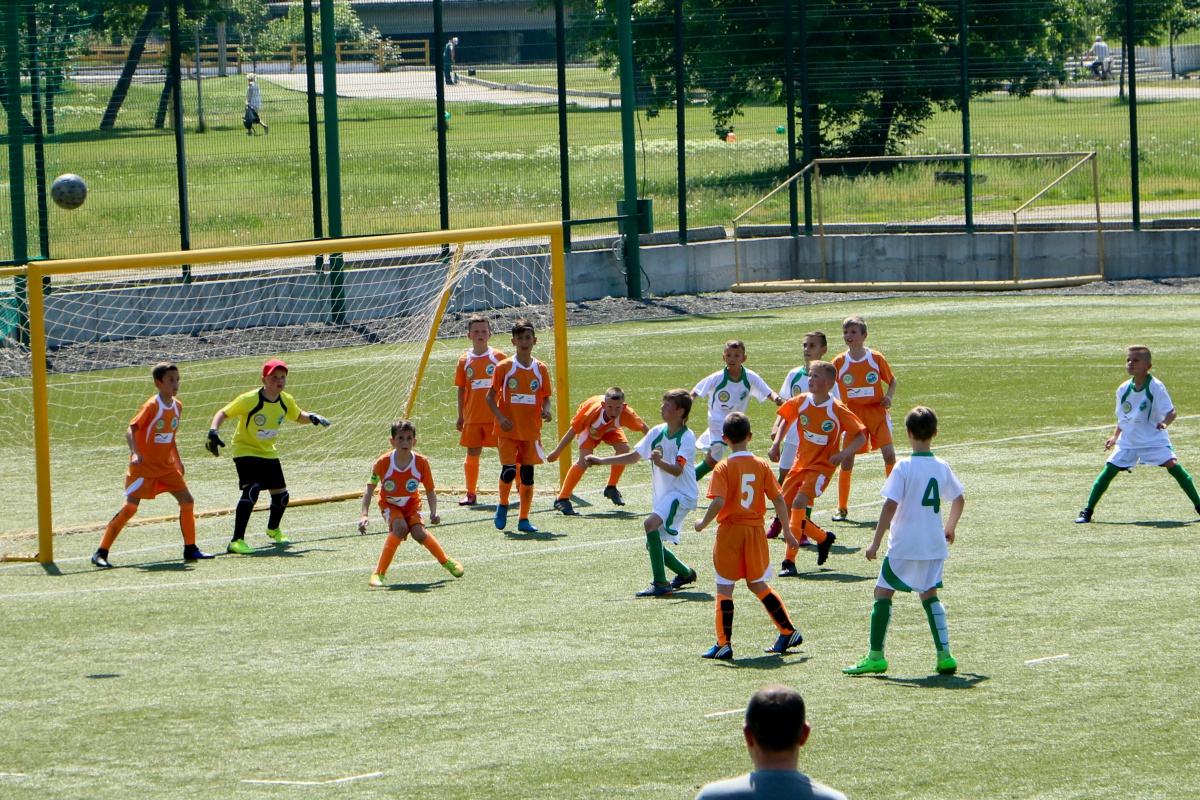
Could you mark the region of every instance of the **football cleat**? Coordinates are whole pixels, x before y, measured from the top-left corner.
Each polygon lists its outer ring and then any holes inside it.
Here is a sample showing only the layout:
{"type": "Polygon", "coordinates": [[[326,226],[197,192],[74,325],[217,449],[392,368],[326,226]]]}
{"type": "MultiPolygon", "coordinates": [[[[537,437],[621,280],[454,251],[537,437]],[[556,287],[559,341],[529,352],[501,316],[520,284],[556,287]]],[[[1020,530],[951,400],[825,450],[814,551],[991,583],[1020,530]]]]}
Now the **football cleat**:
{"type": "Polygon", "coordinates": [[[254,552],[253,548],[246,543],[244,539],[235,539],[230,542],[227,548],[227,553],[232,554],[239,554],[246,555],[251,554],[254,552]]]}
{"type": "Polygon", "coordinates": [[[91,562],[94,566],[102,568],[112,568],[113,566],[108,560],[106,556],[102,556],[97,552],[92,555],[90,559],[91,562]]]}
{"type": "Polygon", "coordinates": [[[781,565],[780,576],[783,577],[798,577],[799,573],[794,562],[790,560],[784,560],[781,565]]]}
{"type": "Polygon", "coordinates": [[[611,500],[615,506],[625,506],[625,502],[619,489],[613,485],[609,485],[604,489],[603,494],[604,497],[611,500]]]}
{"type": "Polygon", "coordinates": [[[368,585],[372,587],[380,587],[384,586],[382,578],[384,577],[379,574],[372,574],[369,579],[368,585]]]}
{"type": "Polygon", "coordinates": [[[940,674],[954,674],[957,669],[957,663],[955,659],[948,651],[944,656],[938,658],[937,665],[937,672],[940,674]]]}
{"type": "Polygon", "coordinates": [[[782,524],[779,517],[775,517],[766,534],[766,539],[774,539],[778,537],[782,530],[782,524]]]}
{"type": "Polygon", "coordinates": [[[517,528],[519,532],[530,533],[535,533],[540,530],[530,522],[526,517],[522,519],[519,519],[517,528]]]}
{"type": "Polygon", "coordinates": [[[291,543],[291,540],[278,528],[276,529],[266,529],[266,535],[270,538],[277,544],[282,545],[291,543]]]}
{"type": "Polygon", "coordinates": [[[817,565],[821,567],[827,560],[832,546],[835,542],[837,537],[831,532],[827,532],[826,539],[818,544],[818,552],[817,565]]]}
{"type": "Polygon", "coordinates": [[[888,664],[885,658],[876,660],[868,657],[863,657],[856,665],[842,669],[843,674],[854,675],[877,673],[884,673],[888,668],[888,664]]]}
{"type": "Polygon", "coordinates": [[[569,498],[557,498],[553,504],[553,508],[558,511],[567,516],[576,516],[580,514],[574,508],[569,498]]]}
{"type": "Polygon", "coordinates": [[[673,591],[672,587],[668,584],[652,583],[648,588],[636,593],[636,597],[661,597],[670,596],[673,591]]]}
{"type": "MultiPolygon", "coordinates": [[[[1088,523],[1092,522],[1093,510],[1094,509],[1084,508],[1079,513],[1074,522],[1078,524],[1088,523]]],[[[1198,513],[1200,513],[1200,508],[1198,508],[1198,513]]]]}
{"type": "Polygon", "coordinates": [[[798,541],[799,546],[804,547],[809,546],[813,544],[812,540],[809,539],[806,534],[802,534],[798,541]]]}
{"type": "Polygon", "coordinates": [[[783,655],[788,649],[798,646],[803,643],[803,638],[801,634],[798,630],[794,630],[791,634],[780,634],[772,645],[764,649],[765,653],[783,655]]]}
{"type": "Polygon", "coordinates": [[[504,530],[507,522],[508,508],[507,504],[498,504],[496,508],[494,519],[495,527],[499,530],[504,530]]]}
{"type": "Polygon", "coordinates": [[[678,576],[673,577],[670,583],[670,589],[675,590],[696,582],[698,577],[697,573],[695,569],[691,569],[688,575],[684,576],[676,575],[678,576]]]}
{"type": "Polygon", "coordinates": [[[733,660],[733,655],[731,645],[729,644],[722,645],[718,644],[714,644],[710,649],[701,654],[701,658],[729,661],[733,660]]]}
{"type": "Polygon", "coordinates": [[[477,501],[476,494],[468,492],[459,500],[458,505],[461,506],[471,506],[476,505],[477,501]]]}
{"type": "Polygon", "coordinates": [[[848,510],[843,508],[839,508],[836,512],[831,518],[831,521],[837,522],[846,521],[848,518],[848,510]]]}
{"type": "Polygon", "coordinates": [[[190,545],[186,545],[184,549],[183,556],[185,561],[192,561],[212,559],[216,556],[201,551],[197,545],[194,544],[190,545]]]}
{"type": "Polygon", "coordinates": [[[453,559],[449,559],[441,565],[452,575],[457,578],[462,577],[465,571],[463,565],[459,562],[453,559]]]}

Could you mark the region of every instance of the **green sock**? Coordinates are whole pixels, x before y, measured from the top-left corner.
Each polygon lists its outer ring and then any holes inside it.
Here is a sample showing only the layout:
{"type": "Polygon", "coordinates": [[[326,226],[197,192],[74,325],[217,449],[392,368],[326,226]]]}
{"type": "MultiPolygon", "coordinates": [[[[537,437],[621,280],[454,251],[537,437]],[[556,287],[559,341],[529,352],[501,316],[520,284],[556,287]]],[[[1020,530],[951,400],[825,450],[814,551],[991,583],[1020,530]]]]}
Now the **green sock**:
{"type": "Polygon", "coordinates": [[[665,584],[666,582],[664,563],[664,550],[660,536],[657,530],[647,533],[647,547],[649,554],[652,570],[654,583],[665,584]]]}
{"type": "Polygon", "coordinates": [[[1190,475],[1181,464],[1177,463],[1172,467],[1168,469],[1168,473],[1175,479],[1190,499],[1194,506],[1200,506],[1200,498],[1190,475]]]}
{"type": "Polygon", "coordinates": [[[868,657],[875,661],[883,658],[883,653],[890,617],[892,602],[891,598],[881,598],[874,601],[871,617],[870,632],[870,650],[868,657]]]}
{"type": "Polygon", "coordinates": [[[713,467],[709,466],[706,459],[705,461],[695,467],[695,476],[697,480],[699,480],[712,471],[713,467]]]}
{"type": "Polygon", "coordinates": [[[935,647],[939,655],[949,652],[948,632],[945,609],[936,595],[935,596],[923,601],[932,636],[935,643],[935,647]]]}
{"type": "Polygon", "coordinates": [[[673,552],[668,547],[661,546],[665,566],[677,575],[685,577],[691,573],[691,569],[681,562],[673,552]]]}
{"type": "Polygon", "coordinates": [[[1093,486],[1086,505],[1087,509],[1094,510],[1100,499],[1107,489],[1114,478],[1121,470],[1110,463],[1106,463],[1105,468],[1096,479],[1093,486]]]}

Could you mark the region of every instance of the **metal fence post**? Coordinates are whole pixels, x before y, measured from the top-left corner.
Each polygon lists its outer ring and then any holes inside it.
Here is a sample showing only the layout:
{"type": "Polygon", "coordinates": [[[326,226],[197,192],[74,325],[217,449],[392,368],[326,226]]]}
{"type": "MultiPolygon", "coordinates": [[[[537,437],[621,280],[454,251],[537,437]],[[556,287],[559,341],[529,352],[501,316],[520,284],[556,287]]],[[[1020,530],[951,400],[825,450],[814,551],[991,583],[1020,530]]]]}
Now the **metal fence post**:
{"type": "MultiPolygon", "coordinates": [[[[788,141],[788,172],[789,178],[797,173],[797,165],[795,139],[795,105],[794,30],[792,8],[793,0],[783,0],[784,12],[786,57],[785,63],[786,113],[786,129],[788,141]]],[[[798,192],[796,183],[792,182],[789,187],[789,213],[790,235],[798,236],[798,192]]]]}
{"type": "MultiPolygon", "coordinates": [[[[306,80],[306,100],[310,165],[310,185],[312,198],[313,230],[313,238],[323,238],[323,224],[319,133],[316,101],[315,74],[315,38],[311,0],[302,0],[304,15],[304,37],[306,80]]],[[[320,269],[323,263],[323,256],[317,255],[315,262],[316,269],[320,269]]]]}
{"type": "Polygon", "coordinates": [[[631,0],[620,0],[617,4],[618,42],[620,81],[624,192],[626,218],[625,223],[625,260],[628,297],[640,300],[642,294],[639,242],[640,218],[638,203],[635,122],[635,109],[636,105],[633,66],[631,0]]]}
{"type": "MultiPolygon", "coordinates": [[[[15,0],[5,5],[5,60],[7,99],[10,212],[12,228],[12,259],[19,266],[28,262],[28,253],[24,161],[23,121],[20,85],[20,28],[19,9],[15,0]]],[[[18,316],[17,338],[21,344],[29,344],[28,284],[26,276],[20,275],[14,277],[14,291],[18,316]]]]}
{"type": "MultiPolygon", "coordinates": [[[[174,135],[179,213],[180,250],[191,250],[186,155],[181,82],[181,47],[179,33],[179,0],[169,0],[169,37],[170,41],[169,76],[173,109],[172,120],[174,135]]],[[[182,278],[185,283],[190,282],[191,276],[190,265],[182,265],[182,278]]]]}
{"type": "MultiPolygon", "coordinates": [[[[330,238],[339,238],[343,237],[342,222],[339,131],[337,97],[337,67],[333,0],[321,0],[320,10],[322,50],[323,99],[325,130],[325,146],[327,185],[327,209],[330,238]]],[[[345,324],[344,278],[344,261],[341,253],[333,253],[330,258],[330,285],[331,319],[335,325],[345,324]]]]}
{"type": "Polygon", "coordinates": [[[570,249],[571,235],[570,225],[566,224],[571,219],[570,196],[570,172],[566,82],[565,0],[555,0],[555,31],[557,99],[560,182],[560,200],[561,218],[564,223],[564,248],[570,249]]]}
{"type": "MultiPolygon", "coordinates": [[[[798,0],[799,8],[800,65],[801,121],[802,161],[806,167],[812,162],[812,129],[814,120],[810,119],[811,111],[809,80],[807,25],[807,0],[798,0]]],[[[805,236],[813,235],[812,195],[812,171],[805,173],[803,180],[804,200],[805,236]]]]}
{"type": "Polygon", "coordinates": [[[675,0],[674,6],[675,40],[675,80],[677,167],[678,240],[681,245],[688,244],[687,199],[686,114],[687,108],[684,67],[685,37],[684,0],[675,0]]]}
{"type": "Polygon", "coordinates": [[[442,41],[444,37],[443,16],[443,0],[433,0],[434,26],[434,49],[437,75],[435,79],[436,101],[435,121],[437,134],[440,226],[443,231],[449,229],[448,164],[445,95],[445,55],[442,41]]]}
{"type": "Polygon", "coordinates": [[[28,30],[29,68],[31,87],[31,99],[32,121],[34,129],[35,176],[37,203],[39,251],[41,258],[49,259],[49,232],[46,164],[43,129],[44,129],[42,108],[37,17],[31,5],[26,16],[28,30]]]}
{"type": "Polygon", "coordinates": [[[968,156],[964,161],[964,211],[965,231],[969,234],[974,232],[973,209],[973,181],[971,153],[970,118],[970,95],[968,45],[967,0],[959,0],[960,25],[959,30],[960,62],[959,66],[960,76],[960,96],[962,132],[962,152],[968,156]]]}
{"type": "Polygon", "coordinates": [[[1126,0],[1126,30],[1125,51],[1123,55],[1123,67],[1127,68],[1129,85],[1130,167],[1132,218],[1132,229],[1137,231],[1141,229],[1140,204],[1139,165],[1137,119],[1136,80],[1136,59],[1134,25],[1135,20],[1133,0],[1126,0]]]}

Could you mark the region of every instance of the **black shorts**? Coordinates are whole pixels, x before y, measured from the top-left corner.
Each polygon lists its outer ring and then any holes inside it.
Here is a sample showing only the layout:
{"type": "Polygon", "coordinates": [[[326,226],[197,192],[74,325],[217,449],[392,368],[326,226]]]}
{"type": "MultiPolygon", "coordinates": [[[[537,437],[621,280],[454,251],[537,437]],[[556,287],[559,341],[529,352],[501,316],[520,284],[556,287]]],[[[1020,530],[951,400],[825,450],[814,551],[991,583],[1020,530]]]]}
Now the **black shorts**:
{"type": "Polygon", "coordinates": [[[233,458],[238,474],[239,488],[244,488],[257,483],[261,489],[272,491],[286,488],[286,484],[279,459],[273,459],[251,456],[243,456],[233,458]]]}

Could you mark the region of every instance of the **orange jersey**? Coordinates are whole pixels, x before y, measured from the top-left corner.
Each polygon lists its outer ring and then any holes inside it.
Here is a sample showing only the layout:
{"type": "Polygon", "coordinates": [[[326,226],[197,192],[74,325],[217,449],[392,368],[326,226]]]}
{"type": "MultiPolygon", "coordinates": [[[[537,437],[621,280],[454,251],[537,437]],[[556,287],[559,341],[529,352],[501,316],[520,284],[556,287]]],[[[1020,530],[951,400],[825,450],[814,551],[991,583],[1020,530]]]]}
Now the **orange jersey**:
{"type": "Polygon", "coordinates": [[[382,455],[374,464],[369,481],[379,489],[378,501],[380,508],[402,508],[406,517],[422,507],[418,488],[423,485],[427,494],[436,490],[428,460],[423,455],[413,452],[411,461],[404,467],[398,466],[396,462],[397,451],[393,450],[382,455]]]}
{"type": "Polygon", "coordinates": [[[459,358],[453,383],[464,391],[462,412],[464,424],[479,423],[493,424],[495,420],[486,402],[486,391],[491,388],[493,373],[496,365],[505,359],[505,354],[490,347],[484,355],[474,355],[470,349],[459,358]]]}
{"type": "Polygon", "coordinates": [[[175,439],[181,419],[182,406],[178,399],[173,399],[171,405],[164,405],[159,395],[155,394],[144,403],[130,423],[135,430],[134,437],[137,449],[143,460],[138,467],[130,466],[130,474],[153,476],[179,470],[175,457],[175,439]]]}
{"type": "Polygon", "coordinates": [[[647,425],[632,407],[626,405],[617,419],[607,419],[604,410],[604,395],[589,398],[580,404],[572,421],[572,427],[576,434],[588,433],[589,439],[597,443],[604,440],[605,435],[623,427],[633,431],[643,431],[647,425]]]}
{"type": "Polygon", "coordinates": [[[539,440],[543,421],[541,415],[544,400],[552,395],[548,370],[544,363],[534,359],[532,365],[525,368],[512,357],[499,362],[494,371],[492,387],[495,391],[495,402],[502,415],[513,421],[515,427],[510,431],[503,431],[497,421],[495,428],[497,437],[526,441],[539,440]]]}
{"type": "Polygon", "coordinates": [[[841,394],[848,406],[853,409],[858,406],[879,406],[885,393],[882,383],[891,384],[895,379],[888,363],[880,352],[873,350],[868,350],[860,361],[851,360],[848,352],[844,352],[836,357],[832,362],[837,370],[837,378],[841,388],[841,394]]]}
{"type": "Polygon", "coordinates": [[[802,393],[788,400],[776,412],[789,426],[795,423],[800,439],[792,471],[808,469],[831,475],[835,468],[829,457],[840,450],[841,434],[845,432],[848,440],[867,429],[846,405],[831,396],[824,404],[816,405],[810,393],[802,393]]]}
{"type": "Polygon", "coordinates": [[[718,523],[725,523],[762,526],[768,498],[772,501],[782,493],[771,464],[747,451],[732,452],[714,469],[707,494],[709,498],[723,497],[726,501],[717,516],[718,523]]]}

